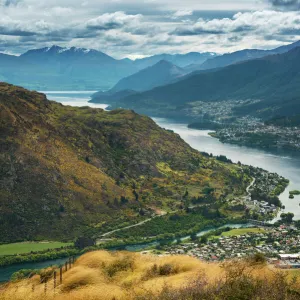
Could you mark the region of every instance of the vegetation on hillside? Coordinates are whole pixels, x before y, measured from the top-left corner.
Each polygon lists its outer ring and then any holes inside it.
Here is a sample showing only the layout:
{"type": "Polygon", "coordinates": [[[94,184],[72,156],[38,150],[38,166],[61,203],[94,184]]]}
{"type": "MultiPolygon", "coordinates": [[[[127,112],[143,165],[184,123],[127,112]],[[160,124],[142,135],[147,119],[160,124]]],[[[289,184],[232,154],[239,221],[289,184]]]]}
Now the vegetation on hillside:
{"type": "Polygon", "coordinates": [[[206,196],[207,189],[211,189],[209,196],[211,202],[225,201],[228,195],[243,195],[251,177],[239,166],[204,155],[191,148],[177,134],[160,128],[150,118],[136,114],[135,112],[121,109],[108,112],[87,107],[77,108],[63,105],[47,100],[45,95],[0,82],[0,140],[2,149],[0,157],[0,232],[0,243],[27,240],[71,240],[79,236],[98,236],[102,233],[134,223],[155,215],[158,210],[171,211],[185,208],[185,202],[206,196]]]}
{"type": "Polygon", "coordinates": [[[271,125],[283,127],[287,127],[300,126],[300,114],[296,114],[298,115],[288,116],[278,116],[268,120],[264,123],[267,125],[271,125]]]}

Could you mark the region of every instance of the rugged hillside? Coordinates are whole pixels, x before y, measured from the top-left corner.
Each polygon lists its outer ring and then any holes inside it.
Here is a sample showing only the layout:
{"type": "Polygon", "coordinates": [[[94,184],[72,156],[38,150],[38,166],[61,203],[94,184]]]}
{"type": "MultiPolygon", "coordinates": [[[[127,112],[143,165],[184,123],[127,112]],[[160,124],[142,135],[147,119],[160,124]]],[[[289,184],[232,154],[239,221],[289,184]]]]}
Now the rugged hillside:
{"type": "Polygon", "coordinates": [[[128,107],[155,115],[155,111],[161,114],[166,113],[170,114],[172,110],[179,115],[184,114],[185,104],[197,101],[202,101],[206,102],[215,101],[223,101],[226,106],[226,100],[256,100],[254,104],[245,105],[238,110],[237,113],[244,114],[254,114],[263,116],[268,118],[274,115],[288,115],[300,112],[300,104],[299,100],[300,90],[300,48],[296,48],[284,54],[270,56],[233,65],[213,71],[194,75],[178,82],[138,94],[127,97],[117,102],[116,106],[128,107]]]}
{"type": "Polygon", "coordinates": [[[43,238],[56,239],[69,239],[82,234],[93,234],[107,231],[123,225],[127,222],[134,222],[146,217],[156,208],[180,206],[182,197],[188,186],[192,195],[199,195],[206,186],[214,187],[214,199],[219,199],[233,193],[243,193],[249,178],[241,172],[238,166],[223,163],[213,158],[207,157],[189,147],[178,135],[160,128],[148,117],[124,110],[105,111],[86,107],[76,108],[48,101],[44,95],[0,82],[0,123],[1,137],[0,172],[0,220],[1,242],[18,240],[43,238]]]}
{"type": "Polygon", "coordinates": [[[280,271],[252,258],[238,261],[228,261],[223,264],[212,263],[206,264],[195,258],[184,256],[166,256],[162,257],[122,252],[111,253],[100,251],[96,251],[80,256],[72,268],[63,272],[61,285],[57,277],[55,292],[53,288],[53,274],[55,267],[44,270],[30,278],[9,283],[1,289],[0,300],[7,300],[13,299],[20,300],[49,299],[64,300],[68,299],[83,300],[109,300],[113,299],[120,300],[194,300],[237,299],[246,300],[250,299],[273,300],[298,300],[300,293],[300,287],[299,272],[290,270],[280,271]],[[45,283],[40,280],[45,279],[48,274],[50,278],[45,290],[45,283]]]}

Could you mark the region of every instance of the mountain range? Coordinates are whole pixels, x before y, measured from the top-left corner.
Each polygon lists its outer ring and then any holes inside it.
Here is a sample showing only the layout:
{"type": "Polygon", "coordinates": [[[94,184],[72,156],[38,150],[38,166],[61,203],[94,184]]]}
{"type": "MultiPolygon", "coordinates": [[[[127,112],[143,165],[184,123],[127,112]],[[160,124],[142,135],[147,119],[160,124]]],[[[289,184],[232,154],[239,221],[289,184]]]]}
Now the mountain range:
{"type": "Polygon", "coordinates": [[[205,70],[217,68],[221,68],[229,65],[244,61],[260,58],[270,55],[277,54],[281,54],[289,51],[292,49],[300,46],[300,41],[270,50],[250,49],[246,49],[238,51],[231,53],[227,53],[223,55],[214,57],[207,60],[201,64],[193,64],[186,67],[185,69],[190,72],[198,70],[205,70]]]}
{"type": "Polygon", "coordinates": [[[189,104],[199,101],[209,102],[214,101],[224,101],[224,106],[228,100],[252,100],[235,111],[235,112],[242,115],[251,114],[268,118],[278,114],[283,115],[290,115],[300,112],[300,104],[299,100],[300,88],[300,48],[296,47],[286,53],[268,56],[263,58],[251,60],[231,65],[223,68],[210,70],[203,73],[191,75],[175,83],[155,88],[149,91],[135,94],[116,101],[112,106],[129,108],[152,115],[184,115],[188,109],[189,104]]]}
{"type": "Polygon", "coordinates": [[[154,65],[146,68],[132,75],[120,80],[113,88],[109,90],[104,92],[100,91],[94,94],[93,98],[100,102],[105,103],[109,103],[120,100],[125,97],[135,94],[139,92],[150,90],[158,86],[162,86],[181,79],[187,73],[184,69],[177,66],[165,60],[162,60],[154,65]]]}
{"type": "MultiPolygon", "coordinates": [[[[153,88],[157,86],[173,82],[174,77],[168,69],[171,68],[181,75],[187,74],[196,71],[222,67],[245,60],[261,57],[272,54],[283,53],[299,45],[299,42],[271,50],[244,50],[219,56],[214,53],[207,52],[201,53],[192,52],[185,54],[161,54],[134,60],[131,60],[127,58],[118,60],[100,51],[89,49],[72,47],[66,48],[55,46],[30,50],[19,56],[0,54],[0,80],[35,90],[97,90],[106,91],[118,85],[117,91],[120,91],[120,86],[126,90],[134,90],[139,91],[153,88]],[[154,80],[152,85],[148,72],[155,73],[146,68],[152,67],[162,61],[168,62],[174,66],[166,66],[166,69],[158,68],[158,72],[170,72],[170,78],[165,77],[159,84],[154,80]],[[134,88],[125,85],[132,82],[131,74],[137,76],[141,79],[134,84],[134,88]],[[145,80],[149,81],[149,85],[145,84],[145,80]],[[139,72],[145,69],[146,69],[141,75],[139,72]]],[[[150,76],[155,78],[160,75],[157,73],[150,76]]]]}
{"type": "Polygon", "coordinates": [[[4,83],[0,83],[0,141],[1,145],[0,162],[0,242],[47,239],[70,240],[77,236],[99,234],[146,218],[152,215],[156,209],[178,209],[182,204],[181,197],[189,187],[191,197],[201,195],[208,185],[214,188],[214,199],[217,200],[233,193],[243,193],[249,179],[246,174],[241,175],[239,166],[223,162],[194,150],[175,133],[161,128],[150,118],[139,115],[132,111],[119,109],[107,112],[103,110],[86,107],[77,108],[50,101],[42,94],[4,83]]]}
{"type": "MultiPolygon", "coordinates": [[[[171,63],[165,61],[161,61],[155,65],[142,70],[134,74],[120,80],[113,88],[106,92],[99,92],[93,95],[91,102],[108,103],[115,103],[120,101],[119,105],[122,107],[131,107],[138,109],[142,108],[136,103],[132,106],[132,102],[129,106],[121,100],[129,96],[133,99],[140,99],[138,95],[132,96],[138,92],[145,92],[160,86],[178,83],[180,86],[180,81],[188,82],[194,76],[202,74],[203,78],[208,78],[209,76],[204,74],[220,70],[224,67],[272,55],[285,53],[300,46],[300,41],[295,43],[284,46],[282,46],[272,50],[262,50],[248,49],[218,56],[208,59],[203,63],[199,65],[195,64],[187,66],[183,68],[179,68],[171,63]]],[[[152,108],[149,101],[149,107],[151,114],[155,113],[155,108],[159,104],[154,101],[155,104],[152,108]]],[[[185,99],[186,93],[177,93],[177,96],[183,98],[182,104],[186,103],[185,99]]],[[[197,95],[200,95],[200,101],[202,96],[202,92],[197,90],[197,95]]],[[[250,90],[250,94],[246,95],[249,99],[253,98],[250,90]]],[[[139,111],[149,113],[147,110],[141,110],[139,111]]],[[[220,94],[221,98],[224,98],[224,95],[220,94]]],[[[145,103],[141,104],[145,109],[145,103]]],[[[211,95],[207,95],[209,100],[211,95]]],[[[219,84],[216,80],[216,86],[219,84]]],[[[231,84],[234,89],[234,83],[231,84]]],[[[164,116],[163,111],[161,111],[163,117],[164,116]]],[[[145,95],[141,95],[142,99],[145,95]]],[[[163,105],[160,101],[159,105],[163,105]]],[[[173,113],[167,109],[169,113],[173,113]]],[[[266,68],[266,74],[268,71],[266,68]]],[[[131,101],[127,99],[126,101],[131,101]]]]}
{"type": "Polygon", "coordinates": [[[159,62],[163,59],[173,62],[180,66],[185,66],[192,63],[201,63],[206,59],[215,55],[208,53],[190,53],[183,55],[171,55],[163,54],[136,60],[125,59],[117,60],[99,51],[89,49],[70,47],[72,48],[64,48],[57,46],[52,47],[30,50],[19,56],[0,54],[0,80],[23,86],[27,88],[38,90],[106,90],[112,87],[121,79],[159,62]]]}

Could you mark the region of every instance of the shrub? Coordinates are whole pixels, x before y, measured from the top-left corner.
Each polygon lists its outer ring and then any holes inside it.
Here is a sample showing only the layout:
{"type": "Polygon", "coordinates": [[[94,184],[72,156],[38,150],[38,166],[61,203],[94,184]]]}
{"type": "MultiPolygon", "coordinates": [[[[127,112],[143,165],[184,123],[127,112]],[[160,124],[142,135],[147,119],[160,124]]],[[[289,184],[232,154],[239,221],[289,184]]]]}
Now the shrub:
{"type": "Polygon", "coordinates": [[[12,274],[11,279],[11,281],[16,281],[28,278],[30,278],[39,273],[39,270],[31,269],[22,269],[12,274]]]}
{"type": "Polygon", "coordinates": [[[132,258],[128,256],[125,256],[125,257],[118,259],[113,262],[107,266],[105,270],[108,276],[111,277],[112,277],[117,273],[121,271],[126,271],[130,269],[133,270],[134,268],[134,263],[132,258]]]}
{"type": "Polygon", "coordinates": [[[145,275],[143,278],[144,280],[148,280],[148,279],[160,276],[167,276],[177,274],[179,271],[178,267],[173,265],[169,263],[166,263],[161,265],[153,264],[151,268],[147,270],[145,275]]]}

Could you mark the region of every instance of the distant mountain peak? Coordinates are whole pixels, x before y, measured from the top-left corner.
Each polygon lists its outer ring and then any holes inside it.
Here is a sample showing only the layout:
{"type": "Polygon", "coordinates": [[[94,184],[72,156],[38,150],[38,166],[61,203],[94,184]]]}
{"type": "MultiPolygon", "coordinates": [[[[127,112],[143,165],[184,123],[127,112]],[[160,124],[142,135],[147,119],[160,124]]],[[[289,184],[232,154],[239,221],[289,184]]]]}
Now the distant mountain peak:
{"type": "Polygon", "coordinates": [[[168,61],[164,59],[160,60],[159,62],[152,66],[152,67],[159,66],[167,66],[171,67],[175,66],[174,64],[169,61],[168,61]]]}
{"type": "Polygon", "coordinates": [[[23,54],[21,55],[25,56],[29,54],[38,53],[60,54],[69,52],[70,53],[83,53],[81,54],[96,53],[103,54],[102,52],[92,49],[74,47],[62,47],[55,45],[50,46],[52,47],[45,47],[43,48],[30,50],[26,52],[23,54]]]}

